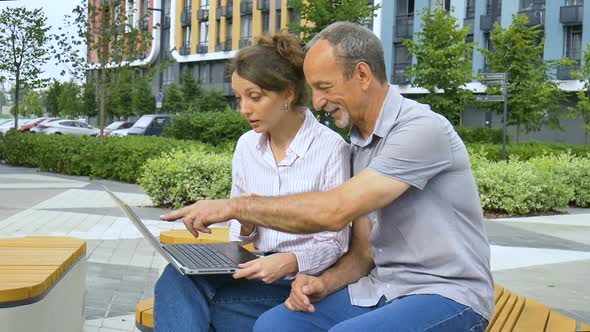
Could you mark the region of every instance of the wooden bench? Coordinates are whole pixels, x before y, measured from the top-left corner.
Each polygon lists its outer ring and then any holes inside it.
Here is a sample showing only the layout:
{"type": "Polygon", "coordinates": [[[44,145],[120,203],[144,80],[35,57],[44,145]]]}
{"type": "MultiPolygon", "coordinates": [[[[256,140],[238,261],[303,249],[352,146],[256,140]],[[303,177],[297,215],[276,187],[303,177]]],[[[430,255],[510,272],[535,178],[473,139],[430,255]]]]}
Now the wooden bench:
{"type": "Polygon", "coordinates": [[[0,331],[20,331],[51,332],[55,331],[78,332],[82,330],[84,322],[84,310],[86,270],[86,241],[78,239],[65,237],[26,237],[16,238],[0,239],[0,331]]]}
{"type": "MultiPolygon", "coordinates": [[[[523,297],[504,289],[501,285],[495,285],[495,312],[486,331],[491,332],[517,331],[528,332],[590,332],[590,325],[579,323],[574,320],[561,314],[534,300],[523,297]]],[[[160,237],[161,243],[178,243],[215,242],[228,241],[228,229],[216,229],[213,234],[196,240],[188,231],[182,230],[169,231],[161,233],[160,237]]],[[[139,303],[136,308],[136,327],[143,332],[153,331],[154,321],[153,312],[154,298],[148,298],[139,303]]]]}

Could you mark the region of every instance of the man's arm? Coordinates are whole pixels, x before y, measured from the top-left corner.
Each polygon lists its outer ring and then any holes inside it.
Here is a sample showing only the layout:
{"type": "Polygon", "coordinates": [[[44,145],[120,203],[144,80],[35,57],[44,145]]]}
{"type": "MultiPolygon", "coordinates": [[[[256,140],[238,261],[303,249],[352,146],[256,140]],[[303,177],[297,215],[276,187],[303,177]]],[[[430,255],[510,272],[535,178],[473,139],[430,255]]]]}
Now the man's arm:
{"type": "Polygon", "coordinates": [[[339,290],[367,275],[373,269],[374,265],[370,240],[371,224],[367,217],[363,217],[353,223],[351,243],[349,251],[344,255],[331,267],[325,271],[318,277],[309,276],[300,274],[292,285],[290,297],[286,300],[285,305],[291,310],[297,310],[313,312],[313,306],[311,303],[316,302],[322,299],[326,296],[339,290]]]}
{"type": "Polygon", "coordinates": [[[209,233],[208,226],[215,223],[225,222],[230,219],[237,219],[243,222],[292,233],[313,233],[323,231],[338,231],[352,221],[374,210],[382,208],[398,197],[409,188],[408,184],[380,174],[370,169],[366,169],[343,184],[329,191],[307,193],[278,197],[238,197],[227,200],[204,200],[162,216],[161,219],[169,221],[184,218],[186,224],[192,224],[195,230],[209,233]]]}

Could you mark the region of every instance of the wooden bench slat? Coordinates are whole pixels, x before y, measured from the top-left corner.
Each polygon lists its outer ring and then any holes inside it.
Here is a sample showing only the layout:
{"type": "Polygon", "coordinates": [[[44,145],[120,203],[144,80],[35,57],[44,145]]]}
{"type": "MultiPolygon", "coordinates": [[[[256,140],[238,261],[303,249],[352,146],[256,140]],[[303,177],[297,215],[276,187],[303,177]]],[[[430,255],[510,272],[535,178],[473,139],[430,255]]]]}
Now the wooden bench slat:
{"type": "Polygon", "coordinates": [[[581,332],[590,332],[590,326],[589,324],[581,323],[580,330],[577,331],[581,332]]]}
{"type": "Polygon", "coordinates": [[[491,327],[488,331],[491,332],[498,332],[505,331],[503,328],[512,312],[513,309],[519,297],[516,294],[510,293],[501,309],[500,310],[494,322],[491,327]]]}
{"type": "Polygon", "coordinates": [[[520,318],[522,312],[524,308],[526,302],[526,298],[523,296],[517,296],[517,300],[508,317],[505,324],[504,324],[502,332],[503,331],[512,331],[517,322],[520,318]]]}
{"type": "Polygon", "coordinates": [[[151,310],[153,308],[154,302],[154,298],[149,298],[139,302],[136,306],[136,322],[142,323],[142,313],[147,310],[151,310]]]}
{"type": "Polygon", "coordinates": [[[547,320],[550,312],[549,308],[545,305],[534,300],[526,298],[525,306],[518,321],[513,330],[515,332],[521,331],[523,332],[540,331],[544,331],[547,324],[547,320]]]}
{"type": "Polygon", "coordinates": [[[576,321],[556,311],[552,310],[549,314],[548,320],[545,332],[576,332],[576,321]]]}
{"type": "Polygon", "coordinates": [[[488,331],[495,326],[496,321],[498,318],[506,302],[510,296],[510,292],[506,290],[504,290],[499,297],[498,301],[496,302],[492,318],[489,323],[488,330],[488,331]]]}
{"type": "Polygon", "coordinates": [[[499,300],[504,291],[504,287],[500,285],[496,284],[494,286],[494,301],[496,304],[499,300]]]}

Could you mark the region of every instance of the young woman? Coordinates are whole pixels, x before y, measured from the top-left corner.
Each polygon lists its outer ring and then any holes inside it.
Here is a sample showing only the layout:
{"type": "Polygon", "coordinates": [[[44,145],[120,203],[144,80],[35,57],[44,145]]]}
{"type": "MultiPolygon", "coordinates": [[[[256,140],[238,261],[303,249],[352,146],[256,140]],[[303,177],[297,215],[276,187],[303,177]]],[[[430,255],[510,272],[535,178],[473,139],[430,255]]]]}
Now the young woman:
{"type": "MultiPolygon", "coordinates": [[[[240,50],[232,62],[232,85],[241,113],[250,123],[252,130],[242,135],[237,144],[232,165],[232,197],[242,195],[279,196],[309,191],[326,191],[346,181],[350,175],[349,147],[340,136],[318,122],[306,105],[308,97],[303,71],[304,53],[296,37],[286,34],[261,37],[253,46],[240,50]]],[[[235,275],[195,276],[184,276],[168,265],[155,287],[155,331],[244,331],[251,330],[257,317],[265,311],[284,301],[289,295],[291,282],[296,273],[318,274],[336,261],[348,249],[349,231],[347,227],[340,231],[301,235],[281,232],[232,220],[230,224],[230,240],[253,244],[259,250],[266,253],[264,257],[240,265],[240,270],[235,275]]]]}

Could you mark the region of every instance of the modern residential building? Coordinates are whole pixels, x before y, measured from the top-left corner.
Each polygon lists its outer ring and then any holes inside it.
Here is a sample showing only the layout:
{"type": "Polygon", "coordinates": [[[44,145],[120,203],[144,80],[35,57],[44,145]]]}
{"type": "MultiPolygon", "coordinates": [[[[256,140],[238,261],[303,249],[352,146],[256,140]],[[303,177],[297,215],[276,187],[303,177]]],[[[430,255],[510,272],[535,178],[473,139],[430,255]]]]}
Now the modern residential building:
{"type": "MultiPolygon", "coordinates": [[[[227,67],[228,62],[240,48],[250,45],[253,39],[265,33],[274,33],[288,27],[288,23],[300,20],[290,0],[110,0],[124,2],[128,8],[137,8],[138,12],[149,11],[153,14],[147,24],[150,30],[154,24],[160,24],[153,31],[152,49],[138,65],[164,60],[172,60],[172,64],[154,82],[154,92],[160,91],[169,83],[179,81],[181,72],[188,70],[201,81],[203,87],[221,89],[228,98],[232,96],[227,67]]],[[[590,21],[590,6],[584,7],[583,0],[443,0],[439,3],[457,18],[460,25],[471,27],[467,41],[475,41],[477,45],[472,57],[474,73],[486,72],[486,59],[478,49],[491,47],[489,40],[494,23],[499,23],[503,27],[509,27],[514,14],[523,14],[529,16],[529,24],[542,26],[545,37],[544,59],[551,60],[566,58],[580,60],[583,51],[590,40],[590,24],[583,24],[590,21]]],[[[405,75],[405,69],[415,60],[408,56],[408,49],[401,43],[404,38],[415,38],[415,32],[420,31],[422,23],[419,14],[423,8],[434,8],[439,1],[435,0],[372,0],[381,6],[370,28],[380,37],[384,46],[387,77],[403,94],[408,96],[424,93],[423,89],[411,86],[411,78],[405,75]]],[[[561,122],[566,131],[547,130],[529,135],[529,138],[576,143],[582,143],[583,132],[579,120],[565,119],[561,122]]],[[[488,112],[465,112],[463,119],[464,125],[483,126],[501,126],[500,118],[488,112]]],[[[578,91],[582,84],[570,77],[571,68],[558,68],[556,77],[565,91],[578,91]]],[[[485,86],[476,81],[468,85],[479,94],[485,92],[485,86]]]]}

